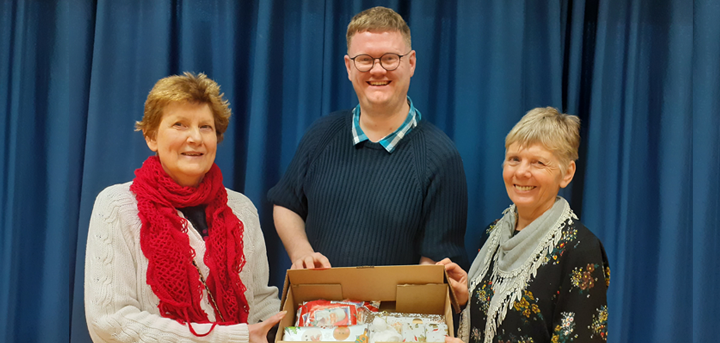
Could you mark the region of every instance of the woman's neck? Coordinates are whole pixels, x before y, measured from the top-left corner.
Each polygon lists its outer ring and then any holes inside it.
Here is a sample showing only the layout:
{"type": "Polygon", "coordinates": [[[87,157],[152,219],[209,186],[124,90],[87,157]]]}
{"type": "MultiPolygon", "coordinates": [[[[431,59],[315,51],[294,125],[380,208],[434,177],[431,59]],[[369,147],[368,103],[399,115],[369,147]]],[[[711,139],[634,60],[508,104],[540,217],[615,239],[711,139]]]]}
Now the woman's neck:
{"type": "Polygon", "coordinates": [[[522,230],[543,214],[552,208],[554,202],[547,206],[541,208],[537,208],[528,209],[524,208],[516,207],[517,218],[515,228],[516,231],[520,231],[522,230]]]}

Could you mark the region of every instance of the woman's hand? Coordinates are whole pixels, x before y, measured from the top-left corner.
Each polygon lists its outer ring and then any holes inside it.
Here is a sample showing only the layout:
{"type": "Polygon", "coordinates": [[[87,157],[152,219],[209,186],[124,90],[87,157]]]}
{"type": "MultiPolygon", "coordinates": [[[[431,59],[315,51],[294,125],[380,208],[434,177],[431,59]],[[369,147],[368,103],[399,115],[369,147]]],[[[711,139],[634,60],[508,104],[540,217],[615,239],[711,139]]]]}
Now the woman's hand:
{"type": "Polygon", "coordinates": [[[287,311],[282,311],[269,318],[265,321],[254,324],[248,324],[249,336],[249,341],[252,343],[268,343],[267,338],[268,331],[277,324],[286,315],[287,311]]]}
{"type": "Polygon", "coordinates": [[[446,336],[445,339],[445,343],[464,343],[461,339],[453,337],[446,336]]]}
{"type": "Polygon", "coordinates": [[[459,305],[464,306],[467,302],[469,297],[468,286],[467,273],[457,264],[452,262],[449,258],[446,258],[436,263],[436,264],[440,265],[444,265],[448,276],[450,285],[454,291],[459,305]]]}

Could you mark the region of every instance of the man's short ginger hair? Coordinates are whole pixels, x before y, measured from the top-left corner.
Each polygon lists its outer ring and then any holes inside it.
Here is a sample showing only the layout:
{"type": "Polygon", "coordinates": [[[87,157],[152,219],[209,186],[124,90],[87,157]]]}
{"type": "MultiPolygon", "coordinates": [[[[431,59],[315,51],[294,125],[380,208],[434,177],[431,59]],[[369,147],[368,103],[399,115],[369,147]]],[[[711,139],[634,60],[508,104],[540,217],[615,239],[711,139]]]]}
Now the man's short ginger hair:
{"type": "Polygon", "coordinates": [[[154,139],[163,116],[164,109],[172,103],[207,104],[213,113],[216,134],[218,143],[223,140],[223,135],[228,126],[231,113],[228,101],[223,99],[224,94],[220,92],[220,86],[214,81],[202,73],[196,75],[187,71],[182,75],[174,75],[158,80],[148,95],[145,105],[143,118],[135,124],[136,130],[143,131],[144,136],[154,139]]]}
{"type": "Polygon", "coordinates": [[[396,12],[389,8],[378,6],[363,11],[355,15],[350,22],[347,29],[346,37],[348,51],[350,48],[352,38],[356,33],[367,32],[400,32],[405,43],[409,49],[412,49],[410,29],[404,19],[396,12]]]}

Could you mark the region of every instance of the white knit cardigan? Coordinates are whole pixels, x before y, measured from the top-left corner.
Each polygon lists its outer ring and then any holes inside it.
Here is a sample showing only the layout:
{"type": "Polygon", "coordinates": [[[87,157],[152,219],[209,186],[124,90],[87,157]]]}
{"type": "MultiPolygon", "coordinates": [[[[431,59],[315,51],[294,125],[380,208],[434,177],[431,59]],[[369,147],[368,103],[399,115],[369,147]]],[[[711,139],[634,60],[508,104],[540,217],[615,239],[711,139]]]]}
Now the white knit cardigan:
{"type": "MultiPolygon", "coordinates": [[[[158,308],[159,300],[146,281],[148,262],[140,247],[140,236],[141,222],[138,216],[137,203],[129,182],[111,186],[102,191],[96,199],[90,220],[85,261],[85,306],[86,318],[90,334],[94,342],[249,342],[248,324],[240,324],[224,326],[217,325],[210,334],[204,337],[198,337],[191,333],[188,327],[172,319],[161,317],[158,308]]],[[[252,324],[268,318],[278,312],[280,305],[277,288],[268,286],[269,271],[265,244],[256,209],[248,197],[227,189],[229,207],[244,224],[244,251],[246,263],[239,276],[248,290],[245,294],[249,307],[248,323],[252,324]]],[[[202,262],[205,251],[204,240],[189,222],[188,233],[190,244],[196,253],[195,261],[206,278],[210,269],[202,262]]],[[[204,290],[201,308],[208,314],[209,321],[214,321],[214,312],[204,290]]],[[[193,324],[194,330],[199,334],[208,332],[212,324],[193,324]]]]}

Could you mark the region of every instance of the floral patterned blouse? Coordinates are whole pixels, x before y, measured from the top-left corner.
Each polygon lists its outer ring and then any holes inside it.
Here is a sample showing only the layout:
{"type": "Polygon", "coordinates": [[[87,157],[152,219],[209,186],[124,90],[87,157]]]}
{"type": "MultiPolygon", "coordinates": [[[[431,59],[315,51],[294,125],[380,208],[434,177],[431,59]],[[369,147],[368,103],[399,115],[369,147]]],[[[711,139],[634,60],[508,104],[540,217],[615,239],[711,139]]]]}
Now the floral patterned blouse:
{"type": "MultiPolygon", "coordinates": [[[[563,227],[561,239],[552,251],[545,257],[545,261],[539,268],[535,277],[527,283],[521,300],[512,304],[498,329],[493,342],[502,343],[534,343],[551,342],[556,343],[605,342],[607,338],[607,323],[608,315],[606,294],[610,279],[610,270],[606,254],[600,240],[580,222],[576,220],[563,227]]],[[[471,316],[470,342],[483,342],[485,325],[489,305],[494,293],[491,278],[492,273],[488,272],[472,293],[469,304],[471,316]]],[[[495,227],[491,224],[486,231],[487,236],[495,227]]],[[[490,271],[495,267],[491,263],[490,271]]]]}

